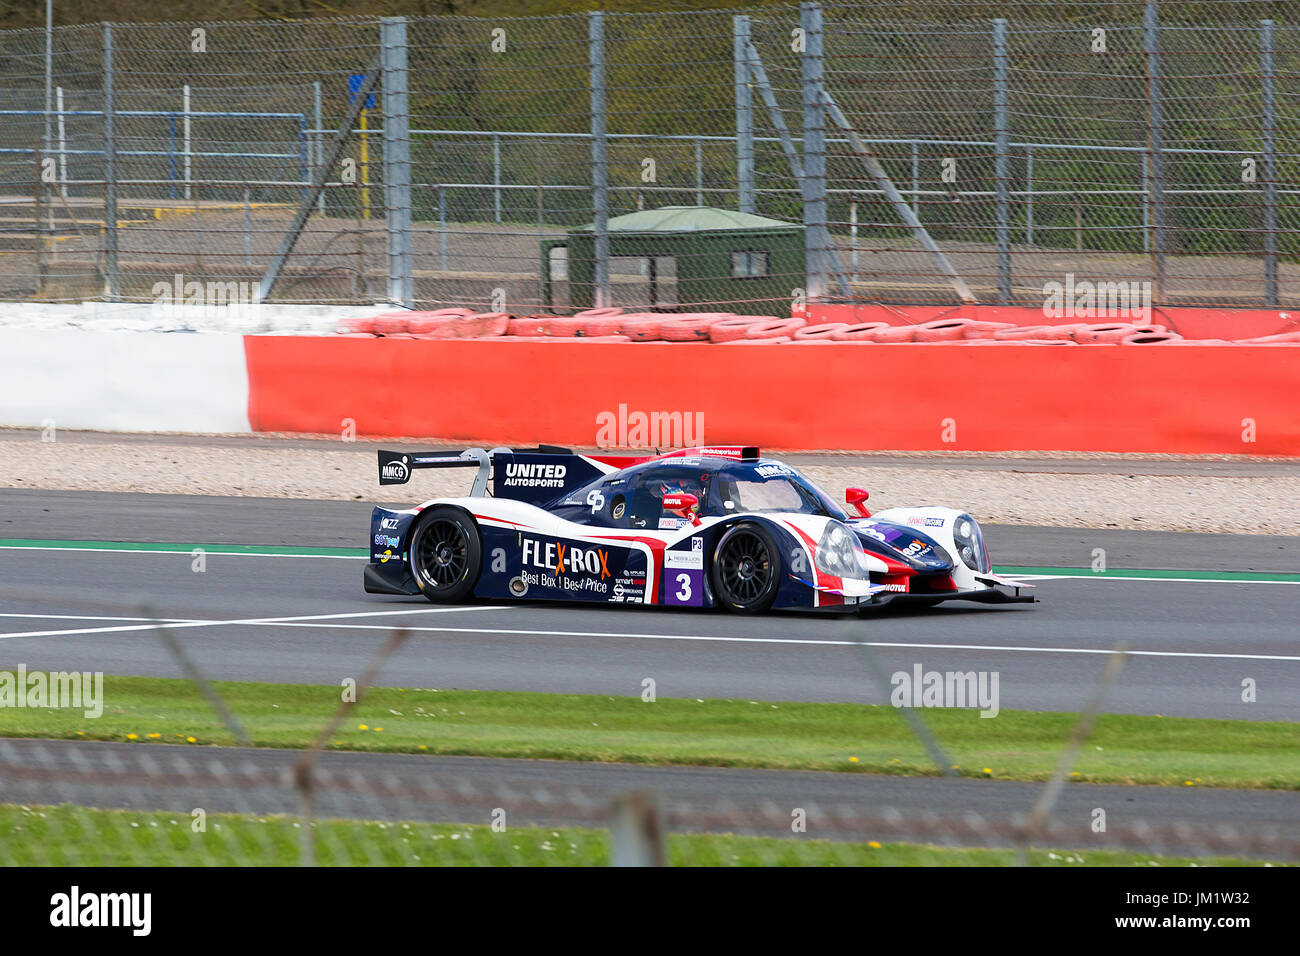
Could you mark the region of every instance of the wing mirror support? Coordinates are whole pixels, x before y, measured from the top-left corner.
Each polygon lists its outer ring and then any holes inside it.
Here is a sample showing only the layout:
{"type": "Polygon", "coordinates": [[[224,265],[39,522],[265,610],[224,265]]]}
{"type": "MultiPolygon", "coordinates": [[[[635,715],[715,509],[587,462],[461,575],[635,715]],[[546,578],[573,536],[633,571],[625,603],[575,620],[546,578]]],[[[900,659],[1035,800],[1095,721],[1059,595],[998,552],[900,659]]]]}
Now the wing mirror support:
{"type": "Polygon", "coordinates": [[[866,508],[865,503],[869,497],[868,492],[861,488],[847,488],[845,494],[846,503],[854,507],[859,516],[866,518],[871,517],[871,512],[866,508]]]}

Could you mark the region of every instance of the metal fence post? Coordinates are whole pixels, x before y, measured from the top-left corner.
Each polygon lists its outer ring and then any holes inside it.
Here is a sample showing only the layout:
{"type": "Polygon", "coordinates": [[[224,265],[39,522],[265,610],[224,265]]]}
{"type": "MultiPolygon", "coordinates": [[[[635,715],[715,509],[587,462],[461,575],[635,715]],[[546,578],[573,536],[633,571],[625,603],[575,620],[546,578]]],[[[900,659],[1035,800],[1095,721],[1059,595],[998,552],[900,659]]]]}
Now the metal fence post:
{"type": "Polygon", "coordinates": [[[1277,225],[1277,180],[1274,40],[1274,20],[1266,19],[1260,21],[1261,52],[1263,181],[1264,203],[1263,219],[1265,302],[1269,307],[1276,307],[1278,303],[1277,225]]]}
{"type": "Polygon", "coordinates": [[[1148,117],[1149,192],[1151,243],[1151,252],[1153,260],[1153,302],[1164,302],[1166,235],[1166,211],[1163,191],[1164,181],[1164,163],[1162,133],[1162,116],[1160,82],[1160,65],[1158,47],[1158,0],[1146,0],[1144,15],[1144,46],[1147,67],[1146,86],[1148,117]]]}
{"type": "MultiPolygon", "coordinates": [[[[314,143],[313,158],[313,181],[315,177],[315,172],[320,169],[323,163],[323,102],[321,80],[313,81],[313,97],[314,127],[315,131],[312,138],[314,143]]],[[[322,190],[318,199],[318,211],[323,217],[326,213],[326,191],[322,190]]]]}
{"type": "Polygon", "coordinates": [[[61,86],[56,89],[57,105],[57,121],[60,191],[63,198],[68,198],[67,142],[64,109],[64,88],[61,86]]]}
{"type": "Polygon", "coordinates": [[[703,147],[702,140],[696,139],[694,145],[696,197],[696,205],[701,206],[705,205],[704,196],[704,178],[703,147]]]}
{"type": "Polygon", "coordinates": [[[594,215],[593,220],[594,242],[594,288],[593,305],[597,308],[605,308],[611,305],[609,263],[610,249],[607,223],[609,207],[607,132],[606,128],[604,14],[598,10],[589,13],[589,35],[592,151],[591,155],[594,215]]]}
{"type": "Polygon", "coordinates": [[[611,867],[663,867],[667,862],[664,827],[658,796],[652,791],[631,791],[619,794],[613,799],[610,830],[611,842],[611,867]]]}
{"type": "Polygon", "coordinates": [[[1026,209],[1026,224],[1025,241],[1027,245],[1032,245],[1034,241],[1034,156],[1032,146],[1025,146],[1026,174],[1026,193],[1025,197],[1026,209]]]}
{"type": "Polygon", "coordinates": [[[750,20],[747,15],[735,15],[733,19],[733,60],[737,161],[737,207],[740,212],[754,214],[756,210],[754,187],[754,133],[752,88],[749,68],[750,20]]]}
{"type": "Polygon", "coordinates": [[[1007,20],[999,18],[993,21],[994,73],[994,120],[996,145],[995,164],[997,269],[998,277],[998,302],[1006,304],[1011,298],[1010,208],[1009,193],[1010,163],[1010,146],[1007,59],[1007,20]]]}
{"type": "Polygon", "coordinates": [[[915,215],[919,213],[920,159],[919,154],[919,143],[913,139],[910,146],[911,158],[911,207],[915,215]]]}
{"type": "Polygon", "coordinates": [[[103,123],[104,145],[105,213],[105,295],[106,301],[117,301],[119,296],[117,210],[114,115],[115,111],[112,25],[104,22],[103,28],[104,84],[104,108],[103,123]]]}
{"type": "Polygon", "coordinates": [[[407,67],[407,20],[402,17],[389,17],[381,19],[383,138],[383,167],[388,264],[388,298],[408,308],[414,308],[411,239],[411,190],[408,80],[407,67]]]}
{"type": "Polygon", "coordinates": [[[804,49],[801,59],[803,125],[803,178],[802,182],[803,220],[805,227],[805,244],[806,295],[809,302],[824,297],[828,286],[825,264],[825,253],[829,246],[829,232],[827,226],[825,115],[822,93],[824,71],[823,54],[822,10],[818,3],[805,2],[800,4],[804,49]]]}
{"type": "Polygon", "coordinates": [[[192,199],[193,170],[192,165],[193,150],[192,145],[192,109],[191,88],[187,83],[183,86],[182,107],[182,136],[183,148],[182,153],[183,159],[184,199],[192,199]]]}
{"type": "Polygon", "coordinates": [[[502,180],[501,151],[501,140],[499,135],[494,133],[492,137],[492,151],[494,194],[494,221],[500,223],[502,219],[502,192],[501,188],[502,180]]]}

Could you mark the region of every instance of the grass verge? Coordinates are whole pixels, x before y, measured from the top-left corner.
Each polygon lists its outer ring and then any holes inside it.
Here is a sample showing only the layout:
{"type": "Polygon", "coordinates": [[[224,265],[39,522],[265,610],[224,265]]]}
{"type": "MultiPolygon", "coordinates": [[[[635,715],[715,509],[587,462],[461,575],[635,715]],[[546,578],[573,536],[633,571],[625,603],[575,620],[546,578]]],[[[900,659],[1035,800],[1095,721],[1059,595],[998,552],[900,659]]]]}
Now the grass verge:
{"type": "MultiPolygon", "coordinates": [[[[89,809],[70,805],[56,807],[0,805],[0,862],[10,865],[115,866],[291,866],[300,863],[302,827],[293,817],[211,813],[202,832],[193,832],[190,814],[89,809]]],[[[316,824],[316,855],[320,865],[449,866],[608,866],[610,856],[608,832],[589,828],[512,827],[499,833],[484,825],[325,820],[316,824]]],[[[845,843],[808,839],[702,834],[672,834],[666,839],[670,864],[680,866],[999,866],[1016,864],[1015,851],[1008,849],[963,849],[899,843],[845,843]]],[[[1033,849],[1032,865],[1057,867],[1110,866],[1262,865],[1257,861],[1222,858],[1183,858],[1119,851],[1073,851],[1033,849]]]]}
{"type": "MultiPolygon", "coordinates": [[[[375,688],[327,746],[340,750],[557,759],[587,761],[931,775],[938,772],[894,707],[847,704],[661,698],[652,704],[635,697],[459,690],[375,688]]],[[[1073,781],[1265,789],[1300,789],[1300,748],[1295,747],[1295,725],[1287,723],[1103,714],[1073,769],[1073,781]]],[[[229,745],[236,742],[189,681],[171,679],[106,676],[102,717],[88,720],[80,710],[3,708],[0,736],[229,745]]],[[[921,713],[962,776],[1039,781],[1049,777],[1076,718],[1075,714],[1003,710],[993,719],[981,718],[976,710],[933,709],[921,713]]],[[[217,688],[257,746],[295,748],[307,746],[340,703],[340,687],[219,681],[217,688]]]]}

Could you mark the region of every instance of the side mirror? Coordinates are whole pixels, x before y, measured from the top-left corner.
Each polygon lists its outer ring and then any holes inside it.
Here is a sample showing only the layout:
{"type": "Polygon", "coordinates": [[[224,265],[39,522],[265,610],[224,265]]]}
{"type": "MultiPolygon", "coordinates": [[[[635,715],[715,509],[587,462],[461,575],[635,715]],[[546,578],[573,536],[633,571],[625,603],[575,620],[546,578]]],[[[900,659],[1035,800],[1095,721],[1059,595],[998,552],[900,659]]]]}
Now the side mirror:
{"type": "Polygon", "coordinates": [[[662,505],[665,510],[687,519],[696,527],[701,523],[698,515],[699,503],[697,496],[687,493],[665,494],[662,499],[662,505]]]}
{"type": "Polygon", "coordinates": [[[871,513],[864,504],[870,496],[866,490],[859,488],[847,488],[845,494],[846,503],[854,507],[860,517],[871,517],[871,513]]]}

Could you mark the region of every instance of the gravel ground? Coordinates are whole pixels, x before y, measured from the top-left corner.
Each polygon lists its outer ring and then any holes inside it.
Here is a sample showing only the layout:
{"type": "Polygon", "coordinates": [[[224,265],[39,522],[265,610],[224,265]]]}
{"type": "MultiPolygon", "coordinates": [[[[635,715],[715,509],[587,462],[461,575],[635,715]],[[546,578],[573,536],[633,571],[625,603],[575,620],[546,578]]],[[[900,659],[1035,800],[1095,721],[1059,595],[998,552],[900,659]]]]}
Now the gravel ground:
{"type": "MultiPolygon", "coordinates": [[[[1044,458],[1041,472],[1021,453],[1011,456],[932,456],[911,465],[904,457],[882,462],[866,456],[790,456],[810,478],[837,497],[847,485],[868,488],[872,509],[938,503],[966,507],[980,520],[1003,524],[1300,535],[1300,469],[1263,461],[1252,475],[1253,462],[1189,460],[1187,474],[1151,474],[1150,462],[1140,456],[1083,456],[1090,470],[1062,473],[1060,459],[1044,458]],[[1114,473],[1097,473],[1098,461],[1107,462],[1114,473]]],[[[67,435],[54,442],[40,442],[38,432],[0,432],[0,488],[199,494],[314,499],[401,500],[402,489],[378,488],[373,443],[310,442],[301,439],[146,436],[67,435]]],[[[467,492],[472,470],[420,472],[410,486],[410,500],[467,492]]]]}

